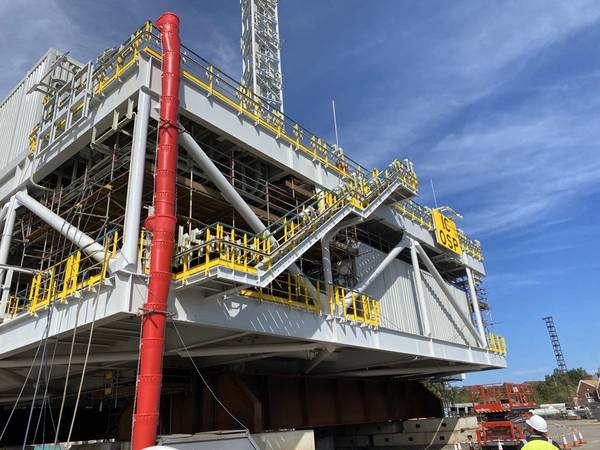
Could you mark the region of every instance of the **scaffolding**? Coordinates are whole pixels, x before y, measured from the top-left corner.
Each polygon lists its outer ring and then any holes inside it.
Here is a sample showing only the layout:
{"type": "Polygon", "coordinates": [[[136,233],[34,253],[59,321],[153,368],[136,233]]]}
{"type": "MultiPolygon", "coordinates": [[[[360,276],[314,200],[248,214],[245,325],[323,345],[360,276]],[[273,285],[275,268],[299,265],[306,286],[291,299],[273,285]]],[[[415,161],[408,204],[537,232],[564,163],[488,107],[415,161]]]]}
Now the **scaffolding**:
{"type": "MultiPolygon", "coordinates": [[[[183,356],[198,357],[204,367],[271,373],[285,369],[306,377],[311,372],[346,377],[434,378],[504,365],[506,339],[483,328],[478,311],[488,306],[481,284],[484,274],[481,244],[458,229],[461,254],[437,244],[432,209],[417,203],[418,178],[411,162],[400,158],[381,168],[366,168],[282,112],[281,83],[271,80],[265,84],[280,91],[265,96],[265,89],[238,82],[182,44],[180,79],[187,96],[178,116],[178,157],[175,169],[175,233],[171,260],[165,258],[169,299],[164,392],[185,393],[186,398],[197,398],[183,356]],[[196,338],[190,354],[182,337],[177,345],[178,326],[184,327],[184,339],[196,338]],[[237,134],[224,125],[225,120],[245,128],[237,134]],[[263,148],[265,143],[275,149],[271,155],[263,148]],[[390,355],[397,353],[399,359],[390,364],[390,355]]],[[[90,355],[90,369],[103,375],[86,381],[85,398],[114,399],[114,410],[124,410],[135,397],[135,363],[139,357],[139,321],[149,310],[144,305],[153,251],[152,223],[143,220],[155,215],[152,195],[160,168],[155,152],[159,132],[165,125],[156,114],[157,86],[163,56],[159,30],[148,21],[120,44],[84,65],[60,56],[35,89],[44,95],[40,121],[31,128],[26,164],[15,169],[15,184],[0,183],[6,224],[0,249],[4,315],[1,332],[15,333],[0,343],[18,342],[5,353],[0,377],[22,376],[30,360],[47,370],[47,355],[37,362],[31,351],[35,343],[55,340],[51,364],[68,365],[64,391],[69,391],[69,369],[84,371],[90,355]],[[45,320],[49,325],[55,310],[60,319],[47,334],[38,334],[45,320]]],[[[242,0],[246,38],[258,11],[266,22],[252,31],[276,30],[276,1],[242,0]]],[[[370,392],[367,385],[346,392],[370,392]]]]}

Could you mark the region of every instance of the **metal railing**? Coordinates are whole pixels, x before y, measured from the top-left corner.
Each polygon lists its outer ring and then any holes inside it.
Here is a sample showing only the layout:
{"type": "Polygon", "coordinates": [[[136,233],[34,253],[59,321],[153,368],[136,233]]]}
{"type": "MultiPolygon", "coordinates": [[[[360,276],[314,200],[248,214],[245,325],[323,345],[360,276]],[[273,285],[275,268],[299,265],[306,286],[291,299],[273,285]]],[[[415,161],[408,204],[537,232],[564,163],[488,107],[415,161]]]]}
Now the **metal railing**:
{"type": "MultiPolygon", "coordinates": [[[[395,204],[394,205],[394,209],[413,222],[429,230],[434,230],[431,208],[421,205],[411,199],[407,199],[395,204]]],[[[462,250],[474,258],[480,261],[483,261],[483,256],[480,242],[470,238],[465,234],[463,230],[457,229],[462,250]]]]}
{"type": "Polygon", "coordinates": [[[274,302],[319,313],[323,310],[323,304],[327,305],[330,316],[344,319],[349,321],[377,327],[380,325],[380,304],[379,300],[345,287],[331,284],[325,286],[318,280],[311,280],[298,274],[294,275],[287,273],[273,282],[268,287],[244,289],[240,291],[240,295],[266,301],[274,302]],[[316,301],[311,298],[307,287],[310,282],[315,286],[317,294],[316,301]]]}
{"type": "Polygon", "coordinates": [[[507,350],[506,341],[505,337],[497,335],[493,333],[488,333],[487,336],[488,345],[487,350],[490,352],[498,354],[503,356],[507,355],[507,350]]]}
{"type": "MultiPolygon", "coordinates": [[[[313,159],[342,176],[348,176],[354,173],[367,173],[368,171],[357,162],[344,154],[340,148],[329,143],[324,139],[312,133],[268,103],[250,90],[190,49],[182,44],[181,49],[181,74],[184,79],[201,88],[207,95],[220,101],[237,112],[249,118],[257,125],[267,130],[278,138],[288,143],[298,150],[309,155],[313,159]]],[[[142,33],[144,41],[141,50],[157,60],[161,60],[161,44],[159,31],[152,25],[142,33]]],[[[407,171],[414,175],[412,168],[407,162],[407,171]]],[[[416,192],[417,181],[415,176],[413,184],[416,192]]]]}
{"type": "Polygon", "coordinates": [[[325,190],[318,193],[274,222],[263,233],[253,233],[221,223],[217,223],[207,226],[188,238],[187,242],[179,243],[174,261],[180,269],[175,276],[175,280],[184,280],[192,275],[204,271],[206,275],[211,268],[220,265],[245,272],[257,273],[259,269],[268,270],[276,262],[295,248],[321,225],[333,219],[344,207],[361,211],[367,208],[390,188],[396,180],[405,176],[402,165],[398,164],[394,168],[381,172],[374,173],[370,180],[359,178],[342,185],[338,190],[331,191],[325,190]]]}
{"type": "Polygon", "coordinates": [[[107,278],[109,261],[115,258],[120,240],[119,233],[115,231],[106,235],[104,241],[104,254],[102,260],[98,261],[91,256],[85,253],[85,249],[75,251],[66,258],[56,263],[44,270],[38,271],[26,285],[9,296],[6,312],[8,317],[13,318],[23,312],[34,314],[41,309],[47,308],[55,301],[65,302],[79,291],[93,287],[107,278]]]}

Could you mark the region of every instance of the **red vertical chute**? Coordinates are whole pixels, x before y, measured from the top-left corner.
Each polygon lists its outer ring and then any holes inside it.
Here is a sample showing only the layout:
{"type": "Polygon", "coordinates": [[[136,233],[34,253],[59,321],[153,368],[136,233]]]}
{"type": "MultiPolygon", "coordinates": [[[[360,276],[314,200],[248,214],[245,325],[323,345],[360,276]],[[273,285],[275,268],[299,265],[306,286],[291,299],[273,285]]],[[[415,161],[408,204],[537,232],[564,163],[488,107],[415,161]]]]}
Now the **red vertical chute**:
{"type": "Polygon", "coordinates": [[[154,212],[146,221],[146,228],[152,232],[150,274],[147,299],[144,305],[140,357],[140,365],[137,386],[137,402],[133,425],[132,448],[138,450],[155,445],[158,424],[164,348],[165,327],[169,290],[172,276],[171,264],[176,223],[175,211],[176,205],[176,186],[178,123],[180,67],[180,52],[179,19],[174,13],[166,12],[155,22],[162,36],[162,90],[160,100],[160,122],[155,174],[154,212]]]}

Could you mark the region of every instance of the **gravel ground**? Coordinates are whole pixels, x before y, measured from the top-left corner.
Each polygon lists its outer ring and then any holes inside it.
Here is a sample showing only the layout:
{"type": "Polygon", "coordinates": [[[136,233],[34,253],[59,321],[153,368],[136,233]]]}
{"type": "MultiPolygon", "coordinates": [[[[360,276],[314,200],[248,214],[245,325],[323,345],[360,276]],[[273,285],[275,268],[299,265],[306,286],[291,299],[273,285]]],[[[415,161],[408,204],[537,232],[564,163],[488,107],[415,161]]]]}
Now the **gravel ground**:
{"type": "Polygon", "coordinates": [[[596,420],[556,420],[548,419],[549,434],[554,440],[560,444],[562,444],[562,435],[565,434],[568,442],[572,449],[572,434],[574,429],[582,432],[582,434],[586,443],[582,448],[593,449],[600,449],[600,422],[596,420]]]}

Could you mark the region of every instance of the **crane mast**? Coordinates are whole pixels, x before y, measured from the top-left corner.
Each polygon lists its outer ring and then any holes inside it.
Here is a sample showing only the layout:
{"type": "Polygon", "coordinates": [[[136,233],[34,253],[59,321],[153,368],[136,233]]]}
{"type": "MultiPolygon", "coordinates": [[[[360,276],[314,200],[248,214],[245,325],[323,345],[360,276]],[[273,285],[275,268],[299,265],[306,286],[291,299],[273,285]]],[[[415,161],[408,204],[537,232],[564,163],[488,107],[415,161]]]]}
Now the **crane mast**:
{"type": "Polygon", "coordinates": [[[557,363],[558,370],[562,373],[567,373],[567,368],[560,343],[558,338],[558,334],[555,326],[554,321],[552,316],[548,316],[543,318],[543,319],[546,324],[548,331],[551,343],[557,363]]]}
{"type": "Polygon", "coordinates": [[[261,100],[266,102],[277,111],[283,112],[282,72],[281,66],[280,42],[278,16],[278,0],[241,0],[242,34],[241,41],[242,63],[242,84],[252,90],[261,100]]]}

